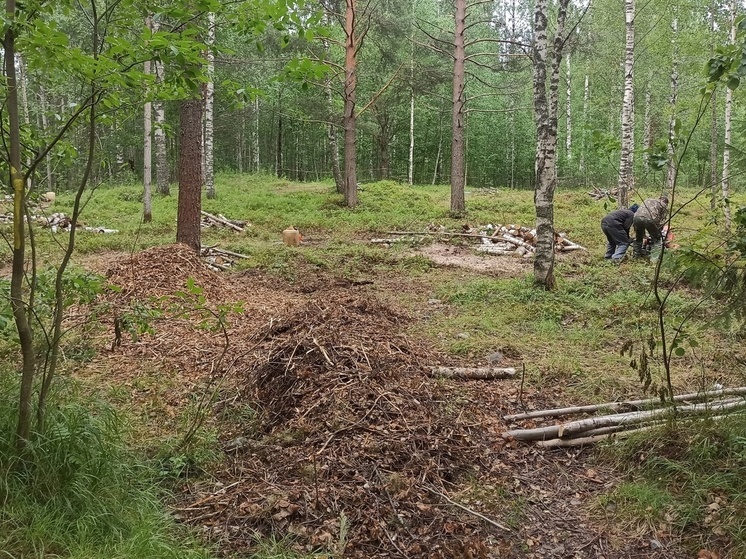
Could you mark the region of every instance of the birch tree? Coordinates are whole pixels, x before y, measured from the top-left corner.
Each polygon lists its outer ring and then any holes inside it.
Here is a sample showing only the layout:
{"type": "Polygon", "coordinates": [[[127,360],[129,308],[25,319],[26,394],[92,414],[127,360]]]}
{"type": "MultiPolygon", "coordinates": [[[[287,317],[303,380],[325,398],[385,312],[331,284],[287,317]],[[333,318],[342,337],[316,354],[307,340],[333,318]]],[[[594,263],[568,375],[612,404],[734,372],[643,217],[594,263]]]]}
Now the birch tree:
{"type": "MultiPolygon", "coordinates": [[[[146,100],[144,107],[143,132],[143,222],[148,223],[152,221],[152,132],[152,105],[149,99],[150,92],[147,87],[145,92],[146,100]]],[[[144,74],[148,77],[151,73],[152,62],[148,60],[144,64],[144,74]]],[[[150,15],[146,19],[146,27],[152,30],[152,21],[150,15]]]]}
{"type": "Polygon", "coordinates": [[[621,119],[621,127],[622,131],[618,186],[618,204],[620,208],[628,207],[630,194],[634,188],[634,172],[633,168],[634,148],[634,80],[635,0],[625,0],[625,46],[624,69],[624,89],[621,119]]]}
{"type": "MultiPolygon", "coordinates": [[[[723,165],[721,184],[721,197],[723,204],[725,230],[729,233],[731,226],[731,216],[729,204],[730,190],[730,147],[732,139],[732,121],[733,99],[733,90],[730,85],[726,88],[725,107],[724,132],[723,165]]],[[[737,25],[736,26],[737,6],[737,0],[732,0],[731,4],[729,44],[734,45],[736,41],[737,25]]]]}
{"type": "Polygon", "coordinates": [[[452,140],[451,163],[451,187],[450,212],[457,214],[465,211],[465,114],[464,110],[465,100],[465,62],[466,0],[455,0],[455,17],[453,86],[452,99],[452,140]]]}
{"type": "Polygon", "coordinates": [[[204,148],[205,174],[204,179],[207,199],[214,199],[216,196],[214,178],[214,103],[215,85],[214,81],[215,75],[215,56],[214,52],[215,38],[215,12],[208,13],[207,38],[206,42],[207,50],[206,56],[207,66],[206,70],[207,78],[204,99],[205,106],[204,141],[204,148]]]}
{"type": "MultiPolygon", "coordinates": [[[[166,124],[164,101],[157,97],[153,102],[153,111],[155,120],[154,139],[154,144],[156,155],[156,183],[158,193],[164,196],[170,195],[170,170],[167,151],[167,141],[165,128],[166,124]]],[[[153,62],[153,67],[155,75],[156,87],[162,86],[165,78],[164,71],[165,73],[164,65],[161,60],[157,59],[153,62]]],[[[159,28],[159,23],[156,19],[151,19],[152,31],[157,32],[159,28]]]]}
{"type": "Polygon", "coordinates": [[[671,24],[672,36],[672,53],[671,90],[669,104],[671,113],[669,121],[667,157],[668,162],[667,167],[665,190],[668,194],[674,190],[677,173],[677,163],[675,155],[678,128],[677,109],[679,82],[679,75],[678,71],[679,63],[678,28],[679,24],[678,17],[678,7],[675,7],[676,14],[673,19],[671,24]]]}
{"type": "Polygon", "coordinates": [[[534,263],[534,280],[536,285],[548,290],[554,289],[556,285],[554,274],[554,251],[555,241],[553,204],[554,194],[557,183],[557,135],[559,87],[562,53],[565,41],[564,30],[569,0],[560,0],[558,7],[556,28],[553,44],[549,85],[547,89],[548,28],[548,13],[547,0],[537,0],[535,5],[534,20],[534,41],[532,50],[534,115],[537,131],[535,167],[536,177],[535,203],[537,239],[534,263]]]}

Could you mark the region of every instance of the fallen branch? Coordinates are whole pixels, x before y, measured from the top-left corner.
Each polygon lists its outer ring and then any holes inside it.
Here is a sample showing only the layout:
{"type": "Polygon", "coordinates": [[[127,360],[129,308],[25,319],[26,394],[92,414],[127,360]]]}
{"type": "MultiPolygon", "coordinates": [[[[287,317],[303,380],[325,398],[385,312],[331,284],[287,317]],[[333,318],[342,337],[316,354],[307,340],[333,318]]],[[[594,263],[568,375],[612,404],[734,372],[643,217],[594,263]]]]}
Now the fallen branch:
{"type": "Polygon", "coordinates": [[[209,219],[221,224],[222,224],[235,230],[238,232],[242,232],[245,230],[224,218],[219,217],[208,213],[204,211],[201,211],[201,214],[209,219]]]}
{"type": "Polygon", "coordinates": [[[250,259],[251,257],[238,253],[227,250],[214,247],[210,247],[209,250],[216,253],[223,254],[229,256],[245,259],[250,259]]]}
{"type": "Polygon", "coordinates": [[[490,367],[474,368],[452,367],[433,367],[430,372],[430,376],[457,379],[468,379],[491,380],[513,378],[516,373],[516,368],[498,368],[490,367]]]}
{"type": "Polygon", "coordinates": [[[494,239],[493,235],[465,233],[445,232],[412,232],[390,231],[386,231],[385,234],[394,235],[421,236],[436,236],[459,237],[477,238],[494,239]]]}
{"type": "Polygon", "coordinates": [[[481,245],[475,248],[479,252],[484,252],[490,254],[502,255],[515,256],[520,254],[514,250],[508,250],[494,246],[486,245],[481,245]]]}
{"type": "Polygon", "coordinates": [[[746,407],[746,401],[739,399],[738,400],[713,403],[694,404],[678,408],[664,408],[645,411],[639,411],[589,418],[558,425],[529,429],[508,430],[507,435],[518,440],[528,441],[547,440],[555,438],[571,438],[573,435],[593,429],[615,425],[626,425],[643,423],[649,420],[662,419],[679,415],[683,416],[707,413],[711,411],[723,411],[746,407]]]}
{"type": "Polygon", "coordinates": [[[606,433],[569,439],[553,439],[541,441],[537,441],[537,445],[544,448],[563,448],[590,445],[600,441],[614,437],[617,438],[626,437],[636,433],[643,432],[653,428],[653,426],[644,426],[634,429],[620,430],[606,433]]]}
{"type": "Polygon", "coordinates": [[[502,234],[492,238],[499,240],[505,241],[520,247],[523,247],[527,249],[531,252],[535,252],[535,247],[529,243],[522,240],[506,233],[502,233],[502,234]]]}
{"type": "MultiPolygon", "coordinates": [[[[536,418],[551,417],[604,410],[615,411],[634,411],[644,407],[661,407],[664,403],[658,398],[637,400],[607,403],[541,410],[503,416],[504,421],[510,421],[536,418]]],[[[746,394],[746,387],[734,388],[700,392],[674,396],[672,401],[679,402],[696,402],[715,397],[746,394]]]]}
{"type": "Polygon", "coordinates": [[[427,486],[423,486],[424,489],[433,494],[442,498],[452,505],[461,509],[504,531],[512,532],[513,530],[508,527],[501,524],[461,504],[454,501],[445,495],[427,486]]]}

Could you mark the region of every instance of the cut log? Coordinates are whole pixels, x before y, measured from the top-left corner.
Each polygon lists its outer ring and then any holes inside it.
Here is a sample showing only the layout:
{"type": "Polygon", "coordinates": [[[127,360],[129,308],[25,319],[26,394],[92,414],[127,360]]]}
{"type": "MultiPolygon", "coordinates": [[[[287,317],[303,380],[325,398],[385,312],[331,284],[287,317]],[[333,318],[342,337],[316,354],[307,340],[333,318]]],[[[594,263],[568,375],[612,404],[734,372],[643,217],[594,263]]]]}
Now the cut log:
{"type": "MultiPolygon", "coordinates": [[[[569,407],[540,410],[503,416],[504,421],[511,421],[536,418],[551,417],[581,413],[586,413],[604,410],[620,412],[638,410],[642,408],[656,408],[664,405],[659,398],[649,399],[635,400],[569,407]]],[[[697,393],[692,393],[674,396],[673,401],[678,402],[697,402],[719,397],[746,394],[746,387],[733,388],[716,390],[697,393]]]]}
{"type": "Polygon", "coordinates": [[[555,438],[569,438],[578,433],[607,426],[638,424],[651,420],[664,419],[678,415],[685,416],[736,409],[746,407],[746,401],[739,399],[734,401],[694,404],[677,408],[665,408],[643,411],[639,411],[589,418],[558,425],[529,429],[508,430],[507,435],[518,440],[528,441],[547,440],[555,438]]]}
{"type": "Polygon", "coordinates": [[[482,252],[490,254],[501,255],[515,256],[517,254],[515,250],[507,250],[503,248],[499,248],[495,246],[481,245],[476,248],[477,252],[482,252]]]}
{"type": "Polygon", "coordinates": [[[224,225],[237,231],[238,232],[243,232],[244,229],[225,219],[221,219],[220,217],[210,214],[202,210],[200,214],[215,222],[224,225]]]}
{"type": "Polygon", "coordinates": [[[532,252],[535,252],[535,247],[532,245],[520,239],[509,234],[503,233],[503,234],[495,238],[514,244],[519,247],[523,247],[532,252]]]}
{"type": "Polygon", "coordinates": [[[481,367],[477,368],[448,367],[433,367],[430,372],[430,376],[457,379],[468,379],[491,380],[513,378],[516,374],[516,368],[510,368],[481,367]]]}
{"type": "Polygon", "coordinates": [[[212,247],[208,250],[212,250],[214,252],[225,255],[244,259],[250,259],[251,257],[224,249],[213,247],[212,247]]]}

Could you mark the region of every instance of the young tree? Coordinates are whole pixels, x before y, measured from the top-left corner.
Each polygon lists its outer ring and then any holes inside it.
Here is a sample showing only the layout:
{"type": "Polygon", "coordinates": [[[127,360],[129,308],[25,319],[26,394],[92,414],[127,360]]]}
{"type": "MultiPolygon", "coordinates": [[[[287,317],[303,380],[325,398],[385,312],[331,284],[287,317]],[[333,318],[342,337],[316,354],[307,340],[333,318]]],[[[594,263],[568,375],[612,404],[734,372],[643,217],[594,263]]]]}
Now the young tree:
{"type": "MultiPolygon", "coordinates": [[[[729,204],[730,190],[730,149],[732,133],[732,120],[733,90],[730,83],[726,90],[725,107],[724,134],[723,164],[721,186],[721,195],[723,203],[724,219],[724,225],[726,232],[729,232],[731,227],[731,216],[729,204]]],[[[736,41],[737,29],[737,0],[732,0],[731,4],[730,35],[730,44],[734,45],[736,41]]]]}
{"type": "Polygon", "coordinates": [[[466,18],[466,0],[456,0],[455,9],[454,60],[452,106],[452,140],[451,163],[451,188],[450,211],[455,214],[465,212],[465,159],[466,155],[465,146],[465,114],[464,110],[465,100],[465,61],[466,57],[465,44],[466,18]]]}
{"type": "Polygon", "coordinates": [[[364,34],[360,33],[359,24],[356,11],[357,7],[357,0],[346,0],[346,5],[344,27],[345,40],[344,47],[345,51],[344,74],[344,109],[343,116],[344,138],[344,193],[345,205],[350,208],[356,207],[358,202],[357,175],[356,127],[357,123],[356,105],[357,73],[357,56],[364,34]]]}

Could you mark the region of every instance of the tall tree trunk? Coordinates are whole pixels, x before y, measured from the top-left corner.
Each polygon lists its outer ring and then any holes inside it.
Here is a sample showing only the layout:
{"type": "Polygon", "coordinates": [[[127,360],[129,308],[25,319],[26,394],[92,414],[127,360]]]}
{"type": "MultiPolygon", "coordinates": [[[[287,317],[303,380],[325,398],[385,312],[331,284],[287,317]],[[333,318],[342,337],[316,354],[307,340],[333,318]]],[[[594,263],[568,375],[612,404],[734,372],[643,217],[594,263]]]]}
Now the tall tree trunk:
{"type": "Polygon", "coordinates": [[[254,171],[258,173],[260,169],[260,140],[259,142],[260,122],[259,99],[257,98],[254,103],[254,110],[255,124],[253,132],[252,145],[254,171]]]}
{"type": "Polygon", "coordinates": [[[590,94],[589,81],[589,77],[586,73],[584,80],[583,109],[582,119],[583,117],[582,143],[579,164],[579,171],[585,175],[586,175],[586,159],[587,139],[588,117],[588,109],[590,94]]]}
{"type": "Polygon", "coordinates": [[[554,234],[553,201],[554,193],[557,183],[557,138],[559,87],[562,53],[565,39],[564,32],[568,0],[559,0],[556,31],[553,43],[549,92],[547,97],[547,58],[548,42],[547,31],[548,17],[546,0],[536,0],[534,16],[534,43],[533,48],[534,88],[534,109],[537,132],[535,205],[537,220],[537,241],[534,264],[534,283],[548,290],[554,289],[556,284],[554,276],[554,234]]]}
{"type": "MultiPolygon", "coordinates": [[[[32,408],[33,383],[36,366],[32,330],[29,322],[23,295],[23,284],[25,268],[25,222],[26,194],[21,159],[21,147],[18,90],[15,61],[15,25],[7,25],[3,43],[4,49],[6,98],[5,105],[8,121],[8,125],[6,141],[9,149],[9,180],[13,193],[13,250],[10,301],[21,347],[22,360],[21,383],[19,398],[19,411],[16,443],[19,450],[24,450],[30,438],[33,413],[32,408]]],[[[6,0],[6,18],[12,19],[16,9],[15,0],[6,0]]]]}
{"type": "MultiPolygon", "coordinates": [[[[39,87],[39,96],[41,119],[41,125],[42,131],[46,134],[48,127],[47,106],[48,106],[45,87],[39,87]]],[[[45,157],[45,170],[46,174],[47,190],[53,191],[55,187],[52,169],[51,157],[49,153],[45,157]]]]}
{"type": "Polygon", "coordinates": [[[652,122],[652,82],[653,76],[652,73],[647,81],[645,91],[643,126],[643,161],[646,166],[649,162],[649,151],[653,145],[652,122]]]}
{"type": "Polygon", "coordinates": [[[624,91],[621,121],[622,135],[622,141],[618,185],[618,204],[620,208],[628,207],[630,195],[634,188],[634,169],[633,165],[634,151],[634,81],[633,77],[634,61],[634,40],[635,0],[625,0],[625,27],[626,31],[624,77],[624,91]]]}
{"type": "Polygon", "coordinates": [[[215,62],[215,58],[213,49],[215,42],[215,13],[211,11],[208,15],[208,24],[206,45],[207,47],[207,81],[205,89],[205,143],[204,141],[205,174],[204,178],[205,182],[206,195],[208,199],[214,199],[216,195],[214,179],[214,99],[215,86],[214,82],[215,62]]]}
{"type": "Polygon", "coordinates": [[[283,134],[283,117],[281,113],[281,105],[279,108],[280,113],[278,119],[276,141],[275,168],[275,173],[278,178],[284,177],[283,145],[284,141],[283,134]]]}
{"type": "Polygon", "coordinates": [[[243,165],[245,146],[245,110],[240,110],[240,117],[236,140],[236,157],[237,167],[239,174],[242,174],[244,169],[244,163],[243,165]]]}
{"type": "Polygon", "coordinates": [[[189,246],[198,253],[200,249],[201,197],[202,175],[201,133],[202,125],[202,102],[199,98],[182,101],[180,109],[179,160],[178,179],[179,183],[178,198],[177,233],[176,240],[189,246]]]}
{"type": "MultiPolygon", "coordinates": [[[[144,103],[143,138],[143,222],[148,223],[152,221],[152,114],[152,105],[149,100],[144,103]]],[[[147,76],[151,74],[151,61],[147,60],[144,64],[144,72],[147,76]]],[[[152,20],[149,15],[146,19],[146,26],[152,30],[152,20]]],[[[146,99],[150,92],[146,90],[146,99]]]]}
{"type": "MultiPolygon", "coordinates": [[[[410,40],[410,108],[409,131],[408,175],[408,184],[413,186],[414,178],[414,157],[415,135],[415,103],[414,80],[414,24],[412,23],[410,30],[411,35],[410,40]]],[[[415,0],[412,0],[412,22],[414,22],[414,18],[415,0]]]]}
{"type": "MultiPolygon", "coordinates": [[[[22,110],[24,122],[27,128],[30,126],[30,115],[28,99],[28,79],[23,58],[21,54],[17,54],[18,80],[21,93],[22,110]]],[[[32,187],[32,177],[28,176],[26,181],[28,190],[30,191],[32,187]]],[[[27,153],[26,164],[28,168],[31,162],[30,155],[27,153]]]]}
{"type": "Polygon", "coordinates": [[[443,113],[439,112],[438,140],[438,145],[434,167],[433,174],[432,185],[435,185],[437,181],[439,169],[441,162],[442,153],[443,135],[443,113]]]}
{"type": "Polygon", "coordinates": [[[510,150],[510,188],[515,189],[515,173],[516,151],[516,141],[515,118],[515,105],[514,98],[511,96],[510,103],[510,143],[511,141],[510,150]]]}
{"type": "Polygon", "coordinates": [[[344,132],[344,191],[345,205],[350,208],[356,207],[358,202],[356,155],[356,96],[357,74],[356,69],[357,63],[356,12],[357,0],[346,0],[345,23],[345,53],[344,110],[343,118],[344,132]]]}
{"type": "MultiPolygon", "coordinates": [[[[337,134],[336,122],[332,90],[331,77],[327,76],[324,87],[327,105],[328,125],[327,132],[329,152],[332,168],[332,175],[334,180],[337,193],[343,194],[345,189],[345,185],[340,166],[340,160],[339,144],[337,134]]],[[[325,51],[328,55],[330,47],[328,40],[323,41],[325,51]]]]}
{"type": "Polygon", "coordinates": [[[451,168],[451,190],[450,211],[457,214],[465,211],[465,127],[464,123],[465,85],[465,41],[466,19],[466,0],[456,0],[455,5],[454,65],[453,76],[452,117],[452,145],[451,168]]]}
{"type": "MultiPolygon", "coordinates": [[[[726,232],[730,232],[731,226],[731,216],[729,199],[730,195],[730,149],[732,133],[732,118],[733,90],[726,87],[725,112],[723,163],[721,187],[721,194],[723,203],[724,217],[724,225],[726,232]]],[[[735,44],[737,29],[736,23],[737,9],[738,5],[736,0],[732,0],[731,7],[731,27],[729,40],[730,44],[735,44]]]]}
{"type": "MultiPolygon", "coordinates": [[[[676,145],[676,123],[677,119],[678,81],[679,50],[678,43],[678,22],[677,15],[675,15],[671,25],[672,31],[672,60],[671,83],[671,94],[669,103],[671,112],[669,124],[667,157],[668,161],[665,187],[665,191],[670,194],[674,190],[677,173],[677,166],[675,149],[676,145]]],[[[673,8],[678,13],[677,6],[673,8]]]]}
{"type": "MultiPolygon", "coordinates": [[[[717,167],[718,149],[718,128],[717,124],[718,118],[716,88],[713,88],[710,100],[711,106],[711,122],[710,155],[710,168],[711,210],[715,211],[717,207],[718,191],[718,171],[717,167]]],[[[717,6],[714,1],[710,8],[710,23],[711,31],[714,37],[716,29],[715,15],[717,11],[717,6]]],[[[714,49],[711,45],[710,54],[714,55],[714,49]]]]}
{"type": "Polygon", "coordinates": [[[566,57],[566,134],[566,157],[568,161],[572,161],[572,99],[571,76],[571,55],[568,53],[566,57]]]}
{"type": "MultiPolygon", "coordinates": [[[[170,169],[167,150],[167,141],[165,129],[166,123],[164,103],[160,99],[153,101],[153,109],[155,121],[154,138],[154,143],[156,158],[156,181],[158,193],[164,196],[170,195],[170,169]]],[[[156,83],[158,87],[163,83],[165,76],[165,71],[163,62],[156,60],[154,63],[154,70],[156,77],[156,83]]],[[[157,20],[152,20],[152,32],[158,32],[160,23],[157,20]]]]}

